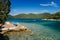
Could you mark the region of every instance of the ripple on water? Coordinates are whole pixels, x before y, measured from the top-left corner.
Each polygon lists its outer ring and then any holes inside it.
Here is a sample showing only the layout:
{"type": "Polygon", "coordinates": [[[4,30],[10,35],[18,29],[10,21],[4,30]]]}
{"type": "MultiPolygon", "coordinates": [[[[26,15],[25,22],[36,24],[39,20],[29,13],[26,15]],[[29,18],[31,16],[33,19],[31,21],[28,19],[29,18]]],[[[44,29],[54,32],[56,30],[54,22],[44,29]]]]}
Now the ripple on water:
{"type": "Polygon", "coordinates": [[[33,23],[21,23],[21,22],[19,23],[31,29],[33,33],[32,35],[28,34],[23,33],[25,34],[16,35],[18,34],[14,35],[14,34],[9,35],[10,40],[60,40],[60,35],[59,37],[60,33],[60,32],[57,31],[44,26],[39,24],[33,23]]]}

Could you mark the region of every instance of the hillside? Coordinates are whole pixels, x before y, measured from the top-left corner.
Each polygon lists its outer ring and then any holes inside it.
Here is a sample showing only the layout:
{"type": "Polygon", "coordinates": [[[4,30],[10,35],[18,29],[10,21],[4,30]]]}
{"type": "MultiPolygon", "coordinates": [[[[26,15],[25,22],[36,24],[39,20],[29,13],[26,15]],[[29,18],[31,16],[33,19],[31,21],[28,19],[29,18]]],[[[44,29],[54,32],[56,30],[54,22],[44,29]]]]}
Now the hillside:
{"type": "Polygon", "coordinates": [[[19,14],[12,17],[15,18],[34,18],[45,19],[60,19],[60,12],[57,12],[53,14],[48,13],[44,13],[34,14],[33,13],[25,14],[21,13],[23,14],[19,14]]]}

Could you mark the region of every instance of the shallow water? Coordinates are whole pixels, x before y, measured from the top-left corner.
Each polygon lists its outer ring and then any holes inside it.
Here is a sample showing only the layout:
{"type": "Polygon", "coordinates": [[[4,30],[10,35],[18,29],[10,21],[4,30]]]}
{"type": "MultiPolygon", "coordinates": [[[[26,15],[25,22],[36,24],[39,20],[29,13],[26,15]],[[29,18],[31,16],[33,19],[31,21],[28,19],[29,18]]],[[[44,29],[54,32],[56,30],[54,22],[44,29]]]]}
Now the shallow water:
{"type": "Polygon", "coordinates": [[[17,35],[13,35],[13,34],[9,36],[9,39],[12,40],[60,40],[60,22],[58,21],[49,21],[39,20],[35,20],[35,18],[33,22],[32,20],[30,21],[31,20],[25,21],[28,19],[22,20],[18,19],[20,20],[16,19],[12,21],[9,19],[8,21],[14,22],[18,22],[23,25],[27,27],[32,30],[33,34],[31,35],[24,34],[23,36],[23,34],[17,35]]]}

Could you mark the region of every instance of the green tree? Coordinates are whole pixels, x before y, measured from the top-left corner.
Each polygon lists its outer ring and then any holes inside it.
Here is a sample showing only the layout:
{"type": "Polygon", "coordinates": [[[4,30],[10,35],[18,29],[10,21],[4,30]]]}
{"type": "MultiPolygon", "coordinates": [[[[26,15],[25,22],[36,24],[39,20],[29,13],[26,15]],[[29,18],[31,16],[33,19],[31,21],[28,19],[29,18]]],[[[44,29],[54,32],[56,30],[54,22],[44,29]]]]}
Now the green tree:
{"type": "Polygon", "coordinates": [[[56,16],[60,16],[60,12],[56,12],[55,14],[56,16]]]}
{"type": "MultiPolygon", "coordinates": [[[[8,17],[8,13],[10,12],[10,4],[11,6],[10,0],[0,0],[0,24],[2,24],[3,25],[4,24],[8,17]]],[[[1,26],[2,25],[0,25],[0,26],[1,26]]]]}
{"type": "Polygon", "coordinates": [[[56,12],[54,15],[56,19],[60,19],[60,12],[56,12]]]}

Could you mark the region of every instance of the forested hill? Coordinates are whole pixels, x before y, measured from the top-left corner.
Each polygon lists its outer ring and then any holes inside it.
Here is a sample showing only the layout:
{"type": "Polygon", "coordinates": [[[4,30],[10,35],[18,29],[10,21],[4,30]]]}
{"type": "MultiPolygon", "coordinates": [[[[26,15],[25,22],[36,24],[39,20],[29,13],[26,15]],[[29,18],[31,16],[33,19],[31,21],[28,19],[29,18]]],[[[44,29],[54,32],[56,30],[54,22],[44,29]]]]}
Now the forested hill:
{"type": "Polygon", "coordinates": [[[60,12],[57,12],[52,14],[50,13],[43,13],[35,14],[31,13],[27,14],[22,13],[14,16],[12,16],[10,14],[9,18],[34,18],[45,19],[60,19],[60,12]]]}

